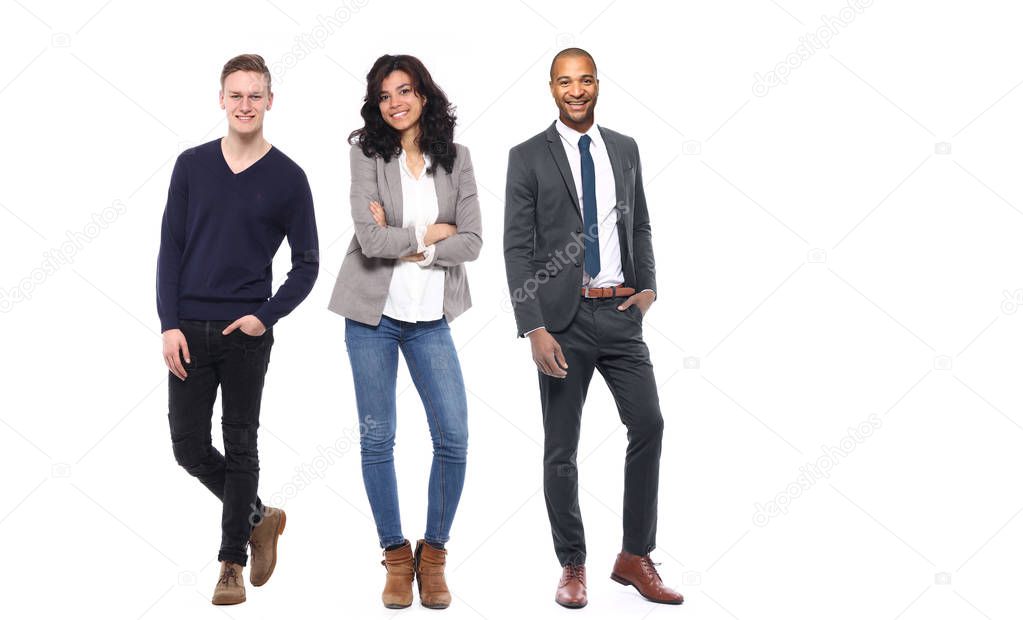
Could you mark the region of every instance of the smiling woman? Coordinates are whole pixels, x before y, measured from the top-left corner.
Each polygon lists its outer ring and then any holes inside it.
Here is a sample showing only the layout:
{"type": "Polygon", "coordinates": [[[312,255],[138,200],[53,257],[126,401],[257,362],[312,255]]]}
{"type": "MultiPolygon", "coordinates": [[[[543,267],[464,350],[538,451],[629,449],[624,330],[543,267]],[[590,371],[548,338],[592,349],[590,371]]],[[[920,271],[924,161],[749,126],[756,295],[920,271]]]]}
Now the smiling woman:
{"type": "Polygon", "coordinates": [[[447,542],[465,478],[468,435],[468,407],[461,369],[448,324],[471,306],[464,263],[478,257],[482,241],[479,204],[469,150],[452,142],[455,120],[450,103],[420,61],[412,56],[384,56],[378,59],[367,76],[367,89],[361,112],[366,125],[351,133],[351,207],[355,232],[337,278],[329,309],[345,317],[345,340],[352,370],[360,425],[363,477],[387,571],[382,601],[387,608],[409,607],[413,599],[412,583],[418,579],[421,604],[430,608],[446,608],[452,599],[444,577],[447,542]],[[414,550],[403,534],[398,506],[398,493],[393,454],[396,429],[396,379],[399,350],[411,371],[428,417],[433,446],[433,461],[429,481],[426,531],[414,550]]]}
{"type": "Polygon", "coordinates": [[[426,67],[417,58],[407,55],[384,55],[377,60],[367,75],[367,88],[361,113],[365,126],[349,134],[349,141],[359,146],[366,157],[381,156],[386,164],[402,150],[401,138],[409,128],[418,124],[418,130],[413,134],[408,134],[415,142],[420,152],[428,154],[433,160],[428,172],[434,174],[438,166],[450,174],[455,159],[454,132],[456,121],[454,110],[443,90],[436,84],[426,67]]]}

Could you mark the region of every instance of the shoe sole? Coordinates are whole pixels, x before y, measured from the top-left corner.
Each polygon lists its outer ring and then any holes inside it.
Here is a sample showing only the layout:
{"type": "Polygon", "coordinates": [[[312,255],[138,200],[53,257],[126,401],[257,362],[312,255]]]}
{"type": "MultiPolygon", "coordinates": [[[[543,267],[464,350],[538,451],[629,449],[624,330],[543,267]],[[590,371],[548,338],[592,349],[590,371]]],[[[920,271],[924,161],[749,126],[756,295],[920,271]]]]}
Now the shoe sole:
{"type": "Polygon", "coordinates": [[[580,604],[574,603],[564,603],[556,600],[555,602],[561,606],[565,608],[572,609],[580,609],[586,606],[588,604],[585,602],[580,604]]]}
{"type": "Polygon", "coordinates": [[[403,609],[407,608],[411,606],[411,603],[403,605],[399,604],[384,604],[385,608],[392,609],[403,609]]]}
{"type": "Polygon", "coordinates": [[[240,604],[246,602],[246,598],[244,597],[237,601],[231,601],[219,602],[211,600],[211,604],[219,606],[226,606],[240,604]]]}
{"type": "Polygon", "coordinates": [[[421,602],[422,606],[429,609],[444,609],[448,608],[449,605],[445,604],[441,605],[442,604],[429,604],[423,603],[421,602]]]}
{"type": "Polygon", "coordinates": [[[679,605],[683,604],[683,600],[676,601],[674,600],[661,600],[650,597],[645,594],[632,582],[614,573],[610,576],[613,581],[625,586],[632,586],[644,598],[649,601],[660,604],[679,605]]]}
{"type": "Polygon", "coordinates": [[[283,533],[286,523],[286,514],[282,509],[280,512],[280,521],[277,529],[273,537],[272,546],[272,558],[270,566],[265,579],[258,583],[251,580],[251,571],[250,574],[250,583],[255,587],[259,587],[268,582],[275,569],[277,557],[277,545],[279,536],[283,533]]]}

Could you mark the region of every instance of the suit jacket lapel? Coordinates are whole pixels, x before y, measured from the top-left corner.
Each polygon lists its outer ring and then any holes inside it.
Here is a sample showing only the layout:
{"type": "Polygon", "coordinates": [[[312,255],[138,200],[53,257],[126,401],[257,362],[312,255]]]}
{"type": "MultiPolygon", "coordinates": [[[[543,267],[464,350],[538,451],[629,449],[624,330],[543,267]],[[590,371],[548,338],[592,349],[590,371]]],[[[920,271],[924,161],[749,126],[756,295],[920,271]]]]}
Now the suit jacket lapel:
{"type": "Polygon", "coordinates": [[[616,139],[598,126],[606,147],[614,176],[616,197],[617,225],[621,255],[623,274],[627,281],[632,281],[628,258],[632,251],[630,242],[631,238],[627,230],[627,220],[625,208],[626,204],[625,199],[627,193],[625,185],[624,172],[624,162],[616,139]]]}
{"type": "Polygon", "coordinates": [[[392,218],[388,223],[393,226],[403,227],[403,209],[401,185],[401,173],[399,166],[398,156],[394,157],[388,162],[384,164],[384,176],[385,182],[390,198],[390,204],[385,204],[385,212],[390,211],[392,218]]]}
{"type": "Polygon", "coordinates": [[[602,129],[598,126],[600,132],[608,153],[614,177],[616,196],[616,208],[620,211],[623,204],[626,191],[624,181],[623,164],[616,140],[602,129]]]}
{"type": "Polygon", "coordinates": [[[574,205],[575,214],[581,219],[581,215],[579,198],[577,194],[575,181],[569,164],[564,146],[561,142],[561,138],[556,129],[553,123],[546,132],[547,135],[548,147],[556,163],[574,205]]]}

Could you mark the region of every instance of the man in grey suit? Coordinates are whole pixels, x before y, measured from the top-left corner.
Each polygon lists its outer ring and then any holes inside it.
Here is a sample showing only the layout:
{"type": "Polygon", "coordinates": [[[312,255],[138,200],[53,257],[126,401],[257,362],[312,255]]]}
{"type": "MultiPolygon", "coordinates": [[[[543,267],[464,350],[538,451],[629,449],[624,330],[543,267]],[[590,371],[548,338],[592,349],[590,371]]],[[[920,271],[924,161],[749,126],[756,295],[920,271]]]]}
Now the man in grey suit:
{"type": "Polygon", "coordinates": [[[579,608],[587,604],[585,569],[586,549],[579,506],[576,458],[583,404],[594,368],[600,372],[614,396],[621,419],[628,429],[624,494],[623,543],[610,578],[635,588],[650,601],[680,605],[683,596],[664,586],[649,555],[655,545],[659,464],[663,424],[649,352],[642,338],[642,318],[655,299],[656,283],[650,226],[636,141],[593,123],[599,87],[593,56],[577,47],[559,52],[552,61],[550,90],[560,111],[559,119],[544,131],[509,152],[505,212],[504,253],[512,304],[520,337],[528,335],[539,377],[544,429],[544,490],[556,553],[563,570],[555,600],[564,607],[579,608]]]}

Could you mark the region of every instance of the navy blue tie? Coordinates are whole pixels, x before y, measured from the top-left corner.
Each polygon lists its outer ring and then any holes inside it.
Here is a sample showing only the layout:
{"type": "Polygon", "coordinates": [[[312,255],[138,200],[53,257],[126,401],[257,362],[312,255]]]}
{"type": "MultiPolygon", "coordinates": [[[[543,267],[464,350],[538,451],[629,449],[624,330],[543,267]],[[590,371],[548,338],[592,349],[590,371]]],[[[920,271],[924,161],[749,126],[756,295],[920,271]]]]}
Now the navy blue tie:
{"type": "Polygon", "coordinates": [[[584,134],[578,141],[581,157],[582,196],[583,206],[583,219],[585,232],[584,241],[584,263],[585,271],[591,279],[596,277],[600,271],[600,264],[595,182],[595,169],[593,159],[589,150],[591,140],[590,136],[584,134]]]}

